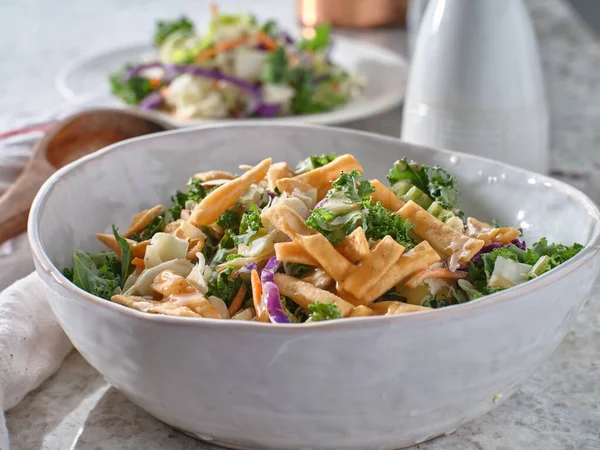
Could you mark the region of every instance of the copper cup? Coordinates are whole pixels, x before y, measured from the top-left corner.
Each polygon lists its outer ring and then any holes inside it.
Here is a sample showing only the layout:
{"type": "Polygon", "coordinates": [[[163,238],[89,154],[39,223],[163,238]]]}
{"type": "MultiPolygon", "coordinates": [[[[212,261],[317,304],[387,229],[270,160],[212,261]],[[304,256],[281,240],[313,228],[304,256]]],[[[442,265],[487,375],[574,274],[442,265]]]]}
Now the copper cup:
{"type": "Polygon", "coordinates": [[[329,22],[332,26],[346,28],[371,28],[395,26],[401,26],[405,24],[407,4],[408,0],[297,0],[297,11],[300,22],[304,27],[312,27],[329,22]]]}

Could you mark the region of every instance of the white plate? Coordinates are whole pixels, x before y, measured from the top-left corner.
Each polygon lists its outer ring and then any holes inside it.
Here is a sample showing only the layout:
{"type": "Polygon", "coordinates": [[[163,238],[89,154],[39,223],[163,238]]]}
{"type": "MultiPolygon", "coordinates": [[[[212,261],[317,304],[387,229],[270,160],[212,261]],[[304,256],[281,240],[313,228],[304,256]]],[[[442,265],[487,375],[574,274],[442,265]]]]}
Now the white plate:
{"type": "MultiPolygon", "coordinates": [[[[404,97],[407,79],[407,62],[402,56],[383,48],[351,39],[336,36],[332,50],[332,59],[347,70],[363,74],[367,80],[364,91],[342,107],[328,113],[283,117],[268,120],[279,122],[296,122],[300,121],[318,124],[338,124],[373,116],[391,109],[400,104],[404,97]]],[[[58,90],[62,96],[69,100],[87,96],[101,97],[108,104],[124,106],[115,98],[111,98],[108,81],[108,77],[111,72],[121,69],[125,63],[140,61],[142,55],[154,53],[154,49],[147,44],[141,44],[117,49],[99,54],[79,58],[66,65],[58,74],[55,81],[58,90]]],[[[180,120],[161,112],[152,112],[180,127],[217,122],[235,121],[237,119],[210,120],[206,119],[180,120]]]]}

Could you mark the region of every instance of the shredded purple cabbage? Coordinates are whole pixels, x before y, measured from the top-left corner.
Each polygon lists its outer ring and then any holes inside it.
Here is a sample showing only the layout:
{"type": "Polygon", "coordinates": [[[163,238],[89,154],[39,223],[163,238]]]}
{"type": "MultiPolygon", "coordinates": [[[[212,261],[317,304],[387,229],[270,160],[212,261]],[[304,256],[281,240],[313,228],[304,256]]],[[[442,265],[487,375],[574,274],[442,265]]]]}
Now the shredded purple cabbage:
{"type": "Polygon", "coordinates": [[[158,62],[151,62],[137,65],[130,68],[124,73],[123,78],[125,82],[130,80],[132,78],[138,76],[143,70],[160,67],[168,70],[163,63],[156,61],[158,62]]]}
{"type": "Polygon", "coordinates": [[[273,199],[277,197],[277,194],[274,192],[267,190],[267,193],[270,198],[273,199]]]}
{"type": "Polygon", "coordinates": [[[280,109],[280,105],[278,104],[267,104],[263,103],[257,108],[255,112],[258,116],[265,117],[273,117],[277,115],[280,109]]]}
{"type": "Polygon", "coordinates": [[[275,281],[274,280],[274,275],[281,265],[281,261],[277,260],[275,256],[272,256],[269,260],[263,269],[261,273],[261,283],[271,282],[275,281]]]}
{"type": "Polygon", "coordinates": [[[477,262],[481,259],[481,255],[492,251],[495,249],[503,247],[504,245],[500,243],[493,243],[482,247],[482,248],[471,260],[471,262],[475,263],[477,262]]]}
{"type": "Polygon", "coordinates": [[[146,96],[140,103],[140,108],[148,110],[152,110],[160,108],[164,104],[164,99],[160,92],[156,91],[146,96]]]}
{"type": "Polygon", "coordinates": [[[283,31],[281,32],[280,33],[281,38],[282,37],[286,44],[292,45],[295,44],[295,41],[287,32],[283,31]]]}
{"type": "Polygon", "coordinates": [[[254,113],[262,104],[262,93],[259,86],[233,76],[224,74],[216,70],[204,68],[192,65],[187,65],[167,64],[159,62],[153,62],[139,65],[131,68],[126,72],[124,76],[126,80],[138,75],[141,71],[149,68],[160,67],[166,70],[170,74],[176,74],[187,73],[193,75],[201,76],[217,80],[222,80],[237,86],[245,91],[249,94],[246,106],[245,115],[248,116],[254,113]]]}
{"type": "Polygon", "coordinates": [[[253,270],[257,269],[257,265],[255,262],[251,262],[251,263],[244,266],[232,274],[232,278],[235,279],[238,275],[243,274],[250,274],[253,270]]]}
{"type": "Polygon", "coordinates": [[[272,322],[277,323],[284,323],[288,324],[292,322],[284,310],[281,300],[279,290],[276,284],[272,281],[263,282],[263,300],[265,304],[267,312],[272,322]]]}
{"type": "Polygon", "coordinates": [[[512,244],[522,250],[526,250],[527,249],[525,241],[523,241],[519,239],[514,239],[512,242],[512,244]]]}
{"type": "MultiPolygon", "coordinates": [[[[471,262],[476,263],[480,261],[482,254],[488,253],[498,248],[504,247],[505,245],[501,243],[493,243],[483,247],[471,260],[471,262]]],[[[526,250],[526,242],[518,239],[515,239],[510,243],[522,250],[526,250]]]]}

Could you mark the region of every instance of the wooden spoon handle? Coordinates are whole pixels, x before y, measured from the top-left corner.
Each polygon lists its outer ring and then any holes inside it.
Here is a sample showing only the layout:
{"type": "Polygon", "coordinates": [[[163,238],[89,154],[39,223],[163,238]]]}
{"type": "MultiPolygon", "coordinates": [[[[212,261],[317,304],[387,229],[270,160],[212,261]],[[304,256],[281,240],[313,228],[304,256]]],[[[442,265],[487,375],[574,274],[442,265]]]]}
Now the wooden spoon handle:
{"type": "Polygon", "coordinates": [[[41,158],[32,158],[13,186],[0,198],[0,244],[26,230],[29,211],[34,198],[37,193],[44,182],[55,172],[55,168],[51,166],[49,162],[41,158]]]}

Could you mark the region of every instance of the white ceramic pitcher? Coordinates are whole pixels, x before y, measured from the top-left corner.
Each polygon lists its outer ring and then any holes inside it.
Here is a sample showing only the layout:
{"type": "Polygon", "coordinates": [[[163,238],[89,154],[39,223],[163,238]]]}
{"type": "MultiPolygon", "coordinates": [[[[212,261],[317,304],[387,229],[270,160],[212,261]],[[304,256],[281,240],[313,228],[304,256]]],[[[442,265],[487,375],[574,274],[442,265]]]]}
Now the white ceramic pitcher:
{"type": "Polygon", "coordinates": [[[430,0],[419,31],[412,63],[404,109],[402,138],[409,142],[481,155],[540,172],[548,172],[548,116],[544,87],[536,41],[528,14],[521,0],[430,0]]]}

